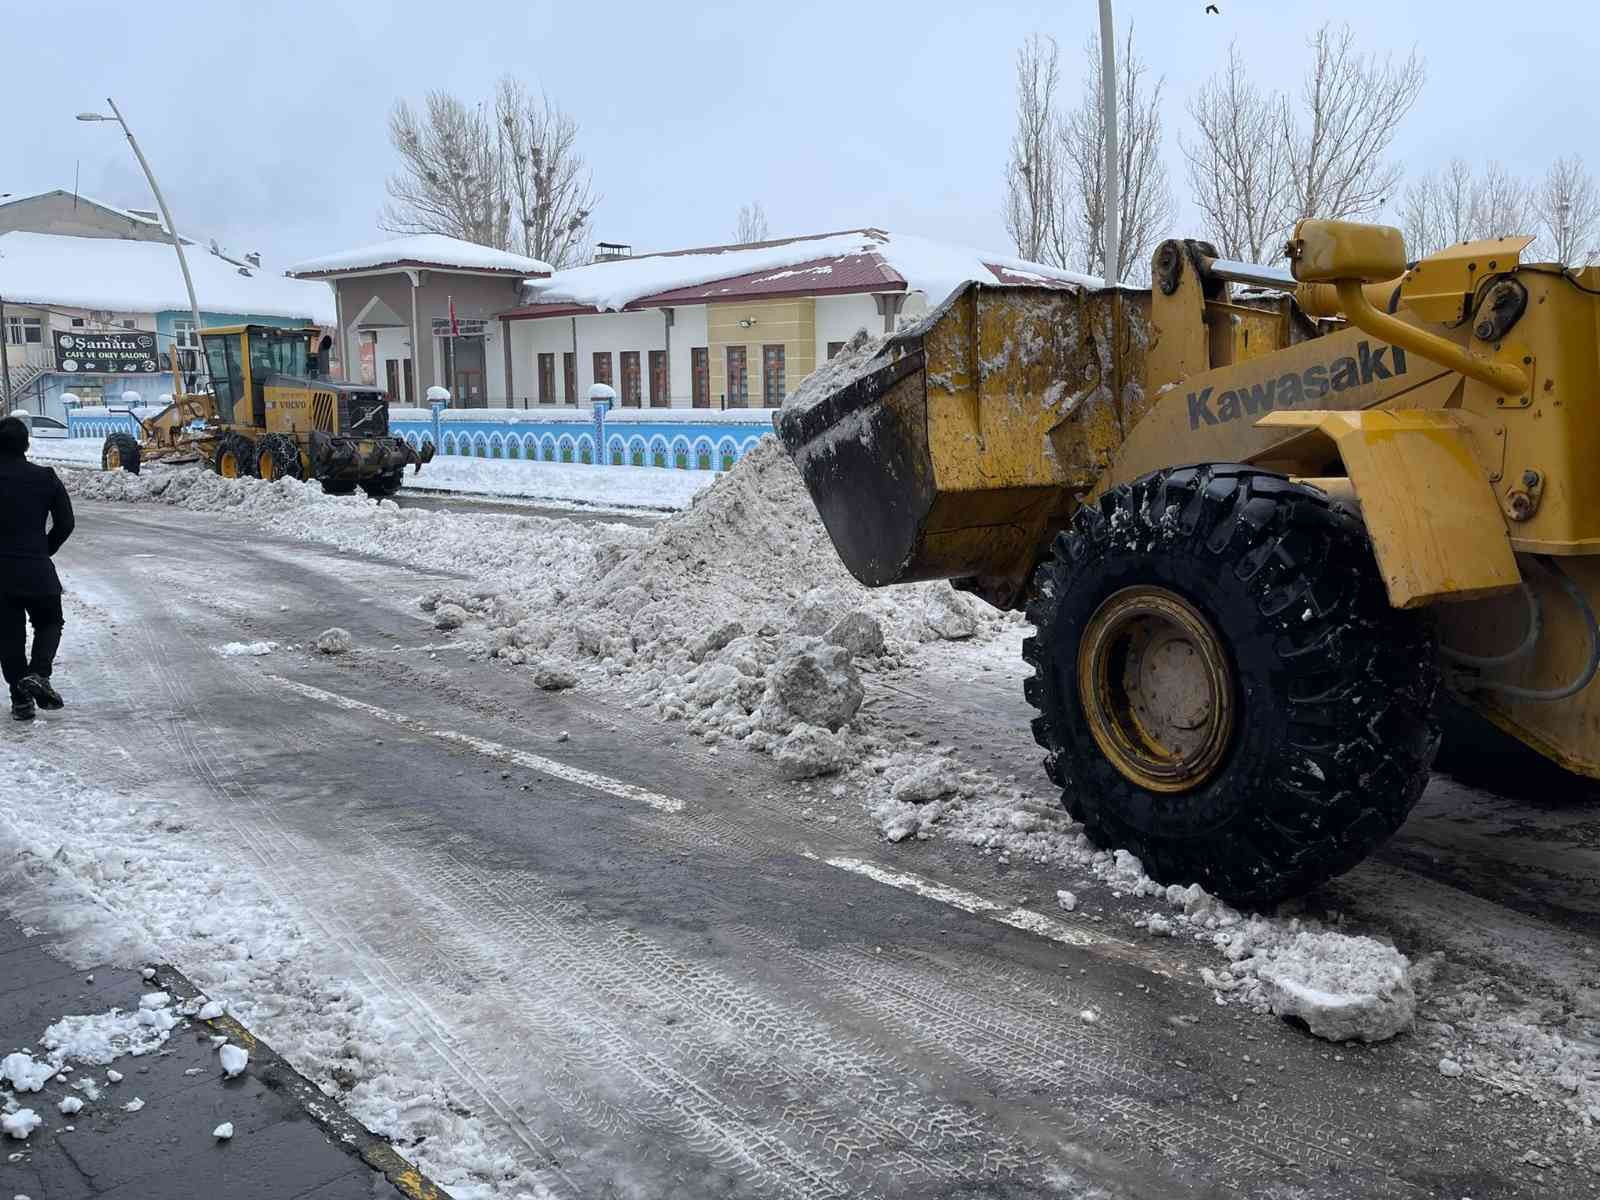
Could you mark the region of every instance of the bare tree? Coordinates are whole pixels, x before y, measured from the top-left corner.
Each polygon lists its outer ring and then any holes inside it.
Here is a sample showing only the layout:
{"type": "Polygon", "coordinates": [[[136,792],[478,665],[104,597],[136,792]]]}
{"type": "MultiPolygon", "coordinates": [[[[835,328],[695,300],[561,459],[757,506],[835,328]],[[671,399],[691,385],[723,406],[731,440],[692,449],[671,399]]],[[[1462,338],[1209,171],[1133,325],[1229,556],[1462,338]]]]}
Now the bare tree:
{"type": "Polygon", "coordinates": [[[1565,266],[1586,265],[1600,260],[1600,192],[1577,154],[1556,159],[1533,194],[1532,207],[1540,226],[1537,248],[1539,253],[1565,266]]]}
{"type": "Polygon", "coordinates": [[[1290,203],[1289,158],[1281,133],[1280,100],[1257,89],[1236,45],[1231,46],[1227,66],[1203,85],[1187,105],[1196,130],[1193,142],[1180,140],[1195,203],[1203,215],[1207,234],[1224,257],[1250,262],[1263,262],[1273,255],[1289,222],[1290,203]]]}
{"type": "Polygon", "coordinates": [[[1409,257],[1420,258],[1459,242],[1526,233],[1533,228],[1529,214],[1527,188],[1496,161],[1488,164],[1482,177],[1475,177],[1469,164],[1456,157],[1442,171],[1429,173],[1406,187],[1398,213],[1409,257]]]}
{"type": "Polygon", "coordinates": [[[1293,217],[1341,218],[1371,213],[1380,207],[1400,182],[1402,167],[1383,158],[1403,118],[1414,104],[1425,80],[1425,66],[1414,52],[1403,62],[1357,51],[1353,30],[1347,25],[1334,32],[1326,23],[1309,41],[1314,57],[1301,91],[1301,121],[1287,101],[1281,107],[1282,136],[1289,159],[1293,217]]]}
{"type": "MultiPolygon", "coordinates": [[[[1147,66],[1134,54],[1131,23],[1121,53],[1117,87],[1121,129],[1118,148],[1120,179],[1119,212],[1121,255],[1127,278],[1138,280],[1148,275],[1150,250],[1170,225],[1175,211],[1163,159],[1160,105],[1163,80],[1146,85],[1147,66]]],[[[1061,121],[1059,136],[1065,171],[1071,182],[1071,195],[1062,207],[1073,234],[1071,240],[1083,269],[1092,274],[1105,274],[1104,189],[1105,135],[1102,104],[1102,60],[1098,35],[1092,35],[1085,46],[1087,67],[1080,104],[1061,121]]]]}
{"type": "Polygon", "coordinates": [[[1065,268],[1071,255],[1070,230],[1063,214],[1065,191],[1060,158],[1057,101],[1059,81],[1059,52],[1055,40],[1045,35],[1031,34],[1017,54],[1016,69],[1017,120],[1006,170],[1006,227],[1021,258],[1065,268]]]}
{"type": "Polygon", "coordinates": [[[438,233],[539,258],[559,267],[586,260],[590,217],[596,200],[585,163],[576,149],[577,123],[545,95],[533,96],[518,82],[507,76],[497,83],[492,109],[482,102],[472,107],[446,92],[429,92],[419,114],[403,100],[396,103],[388,119],[391,142],[401,158],[400,170],[386,182],[390,199],[379,221],[384,228],[398,233],[438,233]]]}
{"type": "Polygon", "coordinates": [[[734,239],[735,244],[744,244],[768,240],[769,230],[767,219],[762,205],[758,202],[740,206],[734,239]]]}

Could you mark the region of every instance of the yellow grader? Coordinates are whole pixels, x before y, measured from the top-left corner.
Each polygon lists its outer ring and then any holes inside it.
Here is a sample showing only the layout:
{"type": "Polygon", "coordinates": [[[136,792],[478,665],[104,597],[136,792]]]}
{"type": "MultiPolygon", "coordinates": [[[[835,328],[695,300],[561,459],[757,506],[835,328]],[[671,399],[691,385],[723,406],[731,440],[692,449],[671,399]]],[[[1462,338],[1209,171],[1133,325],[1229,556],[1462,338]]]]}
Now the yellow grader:
{"type": "Polygon", "coordinates": [[[389,432],[385,395],[373,388],[325,378],[322,371],[327,350],[316,327],[278,328],[259,324],[207,328],[199,333],[211,387],[206,392],[185,392],[176,349],[171,354],[176,399],[154,417],[140,421],[142,437],[116,432],[105,438],[102,466],[137,473],[144,461],[204,462],[223,477],[317,480],[329,494],[349,494],[359,486],[376,499],[398,491],[407,463],[419,469],[434,456],[431,442],[419,452],[389,432]]]}
{"type": "Polygon", "coordinates": [[[1396,229],[1306,219],[1287,244],[1291,272],[1222,261],[1206,243],[1169,240],[1154,253],[1151,290],[966,286],[917,326],[869,347],[795,398],[776,422],[845,565],[866,585],[944,578],[1001,608],[1023,609],[1035,630],[1024,646],[1034,734],[1067,807],[1100,844],[1131,849],[1162,882],[1196,881],[1237,903],[1264,904],[1304,891],[1358,863],[1401,826],[1424,787],[1438,746],[1440,704],[1459,704],[1569,771],[1600,779],[1600,645],[1594,607],[1600,584],[1600,269],[1520,262],[1529,237],[1461,244],[1409,265],[1396,229]]]}

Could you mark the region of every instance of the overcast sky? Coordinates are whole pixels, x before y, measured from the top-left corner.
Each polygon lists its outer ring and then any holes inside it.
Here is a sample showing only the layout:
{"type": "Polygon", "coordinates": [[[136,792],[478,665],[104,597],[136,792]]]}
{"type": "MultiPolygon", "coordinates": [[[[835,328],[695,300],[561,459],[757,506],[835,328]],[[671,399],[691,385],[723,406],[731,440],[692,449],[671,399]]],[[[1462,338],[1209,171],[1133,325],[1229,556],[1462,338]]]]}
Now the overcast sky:
{"type": "MultiPolygon", "coordinates": [[[[564,3],[330,3],[133,5],[56,2],[13,6],[3,25],[9,110],[0,193],[67,187],[121,206],[154,207],[141,173],[114,125],[75,123],[74,114],[114,96],[141,141],[185,233],[213,236],[232,251],[260,250],[277,266],[379,239],[385,180],[395,166],[384,125],[392,101],[437,87],[481,99],[505,71],[545,89],[576,117],[601,199],[593,233],[646,250],[728,241],[740,203],[762,201],[774,235],[873,225],[995,249],[1009,249],[1001,217],[1002,179],[1013,115],[1013,54],[1029,31],[1049,32],[1062,43],[1067,86],[1082,86],[1082,44],[1097,22],[1095,0],[1006,5],[957,0],[916,3],[564,3]]],[[[1600,57],[1600,23],[1592,0],[1344,0],[1336,5],[1220,0],[1221,15],[1206,15],[1205,0],[1116,0],[1118,22],[1134,21],[1136,49],[1165,83],[1167,156],[1187,235],[1202,233],[1189,208],[1178,138],[1190,129],[1183,101],[1223,61],[1234,38],[1267,86],[1294,87],[1306,59],[1305,38],[1328,15],[1351,24],[1364,45],[1404,55],[1414,44],[1426,58],[1429,81],[1394,150],[1413,174],[1458,155],[1538,175],[1555,155],[1590,150],[1589,167],[1600,172],[1593,70],[1600,57]]]]}

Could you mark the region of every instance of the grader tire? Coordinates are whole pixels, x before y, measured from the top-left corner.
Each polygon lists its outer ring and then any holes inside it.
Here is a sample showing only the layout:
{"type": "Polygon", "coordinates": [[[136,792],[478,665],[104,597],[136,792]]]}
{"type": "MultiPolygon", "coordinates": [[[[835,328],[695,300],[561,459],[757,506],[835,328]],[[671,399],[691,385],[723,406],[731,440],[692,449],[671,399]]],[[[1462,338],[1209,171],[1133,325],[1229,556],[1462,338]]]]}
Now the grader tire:
{"type": "Polygon", "coordinates": [[[139,441],[130,434],[117,432],[106,435],[102,450],[102,468],[108,470],[122,470],[136,475],[140,473],[142,457],[142,450],[139,441]]]}
{"type": "Polygon", "coordinates": [[[392,496],[400,490],[405,473],[403,469],[386,473],[369,480],[362,481],[361,486],[369,497],[376,500],[392,496]]]}
{"type": "Polygon", "coordinates": [[[325,494],[336,496],[352,495],[358,486],[357,481],[348,479],[324,479],[319,481],[325,494]]]}
{"type": "Polygon", "coordinates": [[[1422,791],[1439,741],[1432,708],[1439,681],[1434,634],[1426,616],[1391,608],[1360,520],[1314,489],[1247,466],[1224,464],[1163,470],[1112,490],[1078,512],[1036,574],[1027,613],[1037,632],[1024,643],[1027,699],[1040,711],[1032,727],[1066,806],[1098,844],[1136,853],[1151,876],[1164,883],[1198,883],[1232,903],[1259,907],[1304,892],[1354,866],[1400,828],[1422,791]]]}
{"type": "Polygon", "coordinates": [[[256,446],[251,440],[237,433],[225,433],[220,437],[214,450],[211,465],[216,474],[225,478],[236,478],[253,477],[255,473],[256,446]]]}
{"type": "Polygon", "coordinates": [[[267,481],[286,478],[302,480],[306,477],[303,460],[296,440],[285,434],[266,434],[256,445],[255,475],[267,481]]]}

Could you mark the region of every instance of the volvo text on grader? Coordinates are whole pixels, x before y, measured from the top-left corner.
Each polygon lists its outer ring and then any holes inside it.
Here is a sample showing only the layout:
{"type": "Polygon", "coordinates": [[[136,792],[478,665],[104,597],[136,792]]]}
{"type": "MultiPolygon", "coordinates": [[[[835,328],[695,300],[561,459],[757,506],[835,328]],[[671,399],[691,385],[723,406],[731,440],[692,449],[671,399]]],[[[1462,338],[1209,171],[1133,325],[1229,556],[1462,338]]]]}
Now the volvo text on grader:
{"type": "Polygon", "coordinates": [[[418,469],[434,456],[431,442],[418,451],[388,431],[388,405],[380,390],[323,377],[328,346],[317,327],[279,328],[257,324],[206,328],[199,334],[210,384],[208,391],[187,392],[174,348],[172,361],[176,398],[156,416],[140,422],[142,437],[113,432],[103,444],[103,467],[138,472],[143,461],[206,462],[223,477],[317,480],[328,493],[347,494],[360,487],[376,499],[398,491],[408,462],[418,469]]]}
{"type": "Polygon", "coordinates": [[[1067,806],[1101,844],[1130,848],[1161,881],[1197,881],[1237,903],[1271,903],[1351,868],[1400,827],[1423,789],[1437,748],[1440,704],[1448,698],[1570,771],[1600,778],[1600,646],[1594,609],[1600,580],[1600,269],[1520,262],[1529,237],[1461,244],[1408,266],[1396,229],[1307,219],[1287,245],[1293,273],[1221,261],[1206,243],[1168,240],[1154,254],[1151,290],[966,286],[916,327],[869,346],[791,402],[777,422],[845,565],[868,586],[946,577],[998,607],[1024,609],[1036,632],[1024,645],[1034,734],[1067,806]]]}

